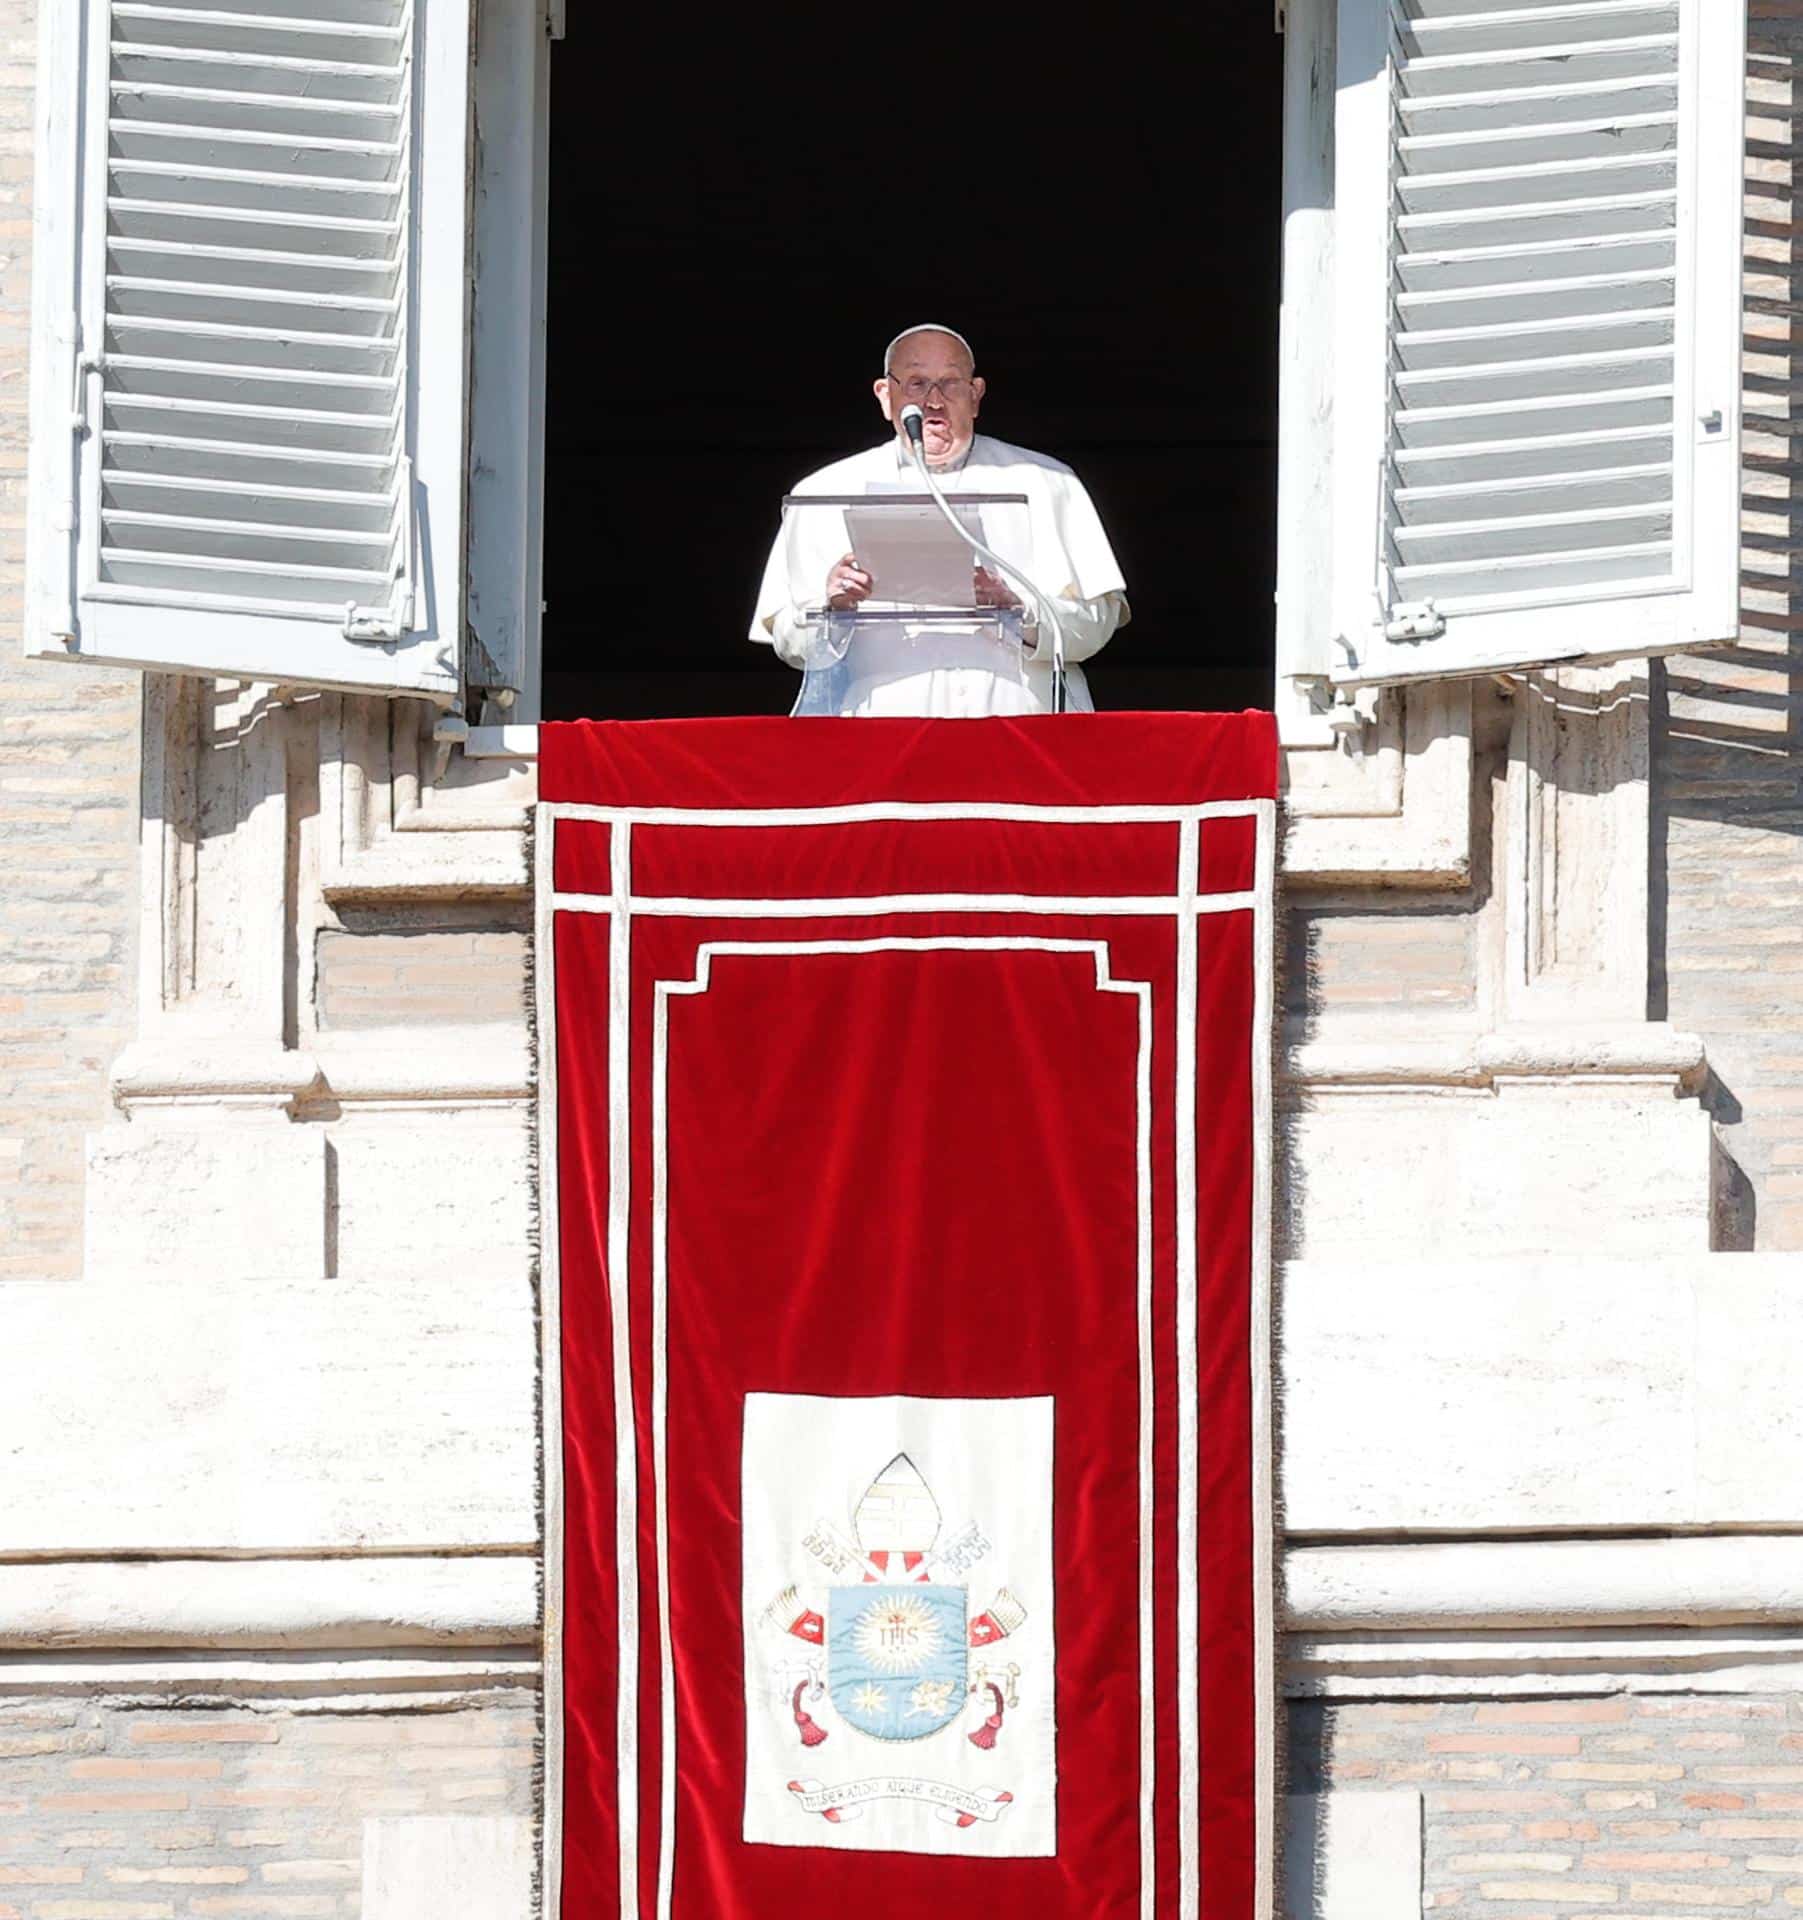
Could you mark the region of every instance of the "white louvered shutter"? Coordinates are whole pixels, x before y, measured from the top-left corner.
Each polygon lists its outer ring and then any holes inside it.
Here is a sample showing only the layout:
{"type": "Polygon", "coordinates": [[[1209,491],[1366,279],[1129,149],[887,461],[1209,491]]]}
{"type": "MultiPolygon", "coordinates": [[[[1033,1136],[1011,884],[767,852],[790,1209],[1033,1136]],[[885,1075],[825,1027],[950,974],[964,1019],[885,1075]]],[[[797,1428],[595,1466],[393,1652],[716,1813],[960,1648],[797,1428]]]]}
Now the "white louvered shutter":
{"type": "Polygon", "coordinates": [[[72,310],[73,328],[40,311],[39,350],[63,361],[67,420],[41,406],[36,433],[56,439],[33,482],[63,499],[35,584],[27,646],[34,652],[260,679],[431,692],[455,690],[463,536],[469,0],[204,0],[87,0],[82,44],[52,82],[78,80],[82,121],[59,128],[51,111],[40,137],[70,163],[69,233],[53,218],[40,303],[72,310]]]}
{"type": "Polygon", "coordinates": [[[1335,266],[1335,678],[1357,684],[1661,652],[1729,639],[1736,633],[1744,15],[1738,0],[1339,0],[1335,266]]]}

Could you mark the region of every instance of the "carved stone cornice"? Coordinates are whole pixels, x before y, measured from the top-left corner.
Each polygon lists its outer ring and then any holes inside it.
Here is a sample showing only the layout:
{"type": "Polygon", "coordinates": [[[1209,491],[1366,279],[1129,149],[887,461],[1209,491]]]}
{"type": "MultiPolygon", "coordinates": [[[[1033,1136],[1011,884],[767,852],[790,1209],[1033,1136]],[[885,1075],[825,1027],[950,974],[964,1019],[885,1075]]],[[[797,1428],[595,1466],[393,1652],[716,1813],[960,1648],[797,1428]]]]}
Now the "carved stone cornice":
{"type": "Polygon", "coordinates": [[[1568,1025],[1512,1025],[1485,1032],[1414,1036],[1395,1031],[1372,1037],[1314,1039],[1287,1047],[1280,1064],[1279,1080],[1295,1091],[1389,1087],[1490,1087],[1507,1080],[1652,1080],[1669,1082],[1674,1090],[1695,1091],[1707,1074],[1707,1058],[1702,1038],[1656,1021],[1568,1025]]]}
{"type": "Polygon", "coordinates": [[[1359,752],[1295,726],[1282,714],[1285,821],[1281,868],[1286,885],[1454,889],[1469,885],[1472,869],[1472,688],[1460,681],[1387,691],[1377,696],[1375,719],[1359,752]]]}
{"type": "Polygon", "coordinates": [[[528,757],[454,755],[439,769],[431,709],[421,702],[384,702],[334,694],[324,701],[319,748],[319,889],[332,902],[525,895],[528,885],[525,833],[536,795],[536,767],[528,757]]]}

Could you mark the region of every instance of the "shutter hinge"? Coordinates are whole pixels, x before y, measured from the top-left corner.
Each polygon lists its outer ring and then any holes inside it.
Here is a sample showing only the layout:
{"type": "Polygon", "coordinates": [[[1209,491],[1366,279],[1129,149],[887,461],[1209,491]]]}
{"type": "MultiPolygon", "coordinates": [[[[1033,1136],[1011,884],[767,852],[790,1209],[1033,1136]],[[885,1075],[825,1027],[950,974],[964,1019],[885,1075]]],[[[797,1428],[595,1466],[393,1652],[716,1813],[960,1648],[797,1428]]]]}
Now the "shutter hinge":
{"type": "Polygon", "coordinates": [[[1430,598],[1417,602],[1402,603],[1393,607],[1385,624],[1385,638],[1393,642],[1409,642],[1427,640],[1442,636],[1446,630],[1446,623],[1430,598]]]}
{"type": "Polygon", "coordinates": [[[75,361],[71,416],[71,428],[77,435],[85,435],[90,429],[88,406],[89,383],[91,375],[102,370],[105,356],[78,351],[75,361]]]}
{"type": "Polygon", "coordinates": [[[352,642],[389,643],[397,641],[411,628],[411,594],[405,590],[403,583],[397,582],[397,594],[386,608],[363,607],[353,602],[346,603],[342,628],[343,636],[352,642]]]}
{"type": "MultiPolygon", "coordinates": [[[[53,516],[57,533],[73,538],[79,525],[83,455],[79,444],[90,432],[88,397],[90,379],[102,366],[101,356],[82,351],[79,323],[73,338],[74,355],[69,428],[72,438],[68,494],[54,505],[53,516]]],[[[78,592],[73,574],[60,569],[56,603],[49,616],[51,636],[72,655],[79,655],[78,622],[78,592]]]]}

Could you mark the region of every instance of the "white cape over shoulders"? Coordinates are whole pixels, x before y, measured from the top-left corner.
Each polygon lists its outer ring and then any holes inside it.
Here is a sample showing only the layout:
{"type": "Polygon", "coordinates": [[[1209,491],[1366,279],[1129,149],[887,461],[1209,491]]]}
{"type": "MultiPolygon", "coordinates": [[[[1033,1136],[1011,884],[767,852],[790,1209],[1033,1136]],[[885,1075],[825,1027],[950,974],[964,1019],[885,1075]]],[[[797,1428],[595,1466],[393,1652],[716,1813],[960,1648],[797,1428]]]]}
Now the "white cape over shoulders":
{"type": "MultiPolygon", "coordinates": [[[[1059,604],[1072,708],[1087,710],[1093,706],[1078,662],[1091,657],[1130,616],[1119,567],[1087,490],[1066,465],[1044,455],[979,434],[956,469],[935,470],[947,493],[1025,494],[1027,506],[983,509],[984,538],[1059,604]]],[[[1044,639],[1021,673],[995,671],[992,641],[902,628],[890,639],[861,634],[855,673],[841,677],[835,710],[849,714],[925,714],[945,718],[1052,710],[1050,646],[1044,639]]],[[[800,668],[808,662],[807,611],[822,604],[828,572],[851,547],[842,512],[825,506],[790,510],[766,565],[750,636],[800,668]]],[[[905,488],[914,471],[894,439],[811,473],[792,490],[796,495],[856,494],[905,488]]]]}

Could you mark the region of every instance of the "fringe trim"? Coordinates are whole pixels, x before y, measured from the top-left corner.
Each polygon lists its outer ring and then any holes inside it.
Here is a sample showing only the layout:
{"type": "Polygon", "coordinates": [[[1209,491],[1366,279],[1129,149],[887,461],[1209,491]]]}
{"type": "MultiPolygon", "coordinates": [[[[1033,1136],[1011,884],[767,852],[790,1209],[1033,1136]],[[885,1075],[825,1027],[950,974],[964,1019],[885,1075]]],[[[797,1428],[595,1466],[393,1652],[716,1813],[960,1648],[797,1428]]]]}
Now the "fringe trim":
{"type": "Polygon", "coordinates": [[[1272,914],[1272,1013],[1270,1027],[1272,1218],[1271,1222],[1270,1327],[1271,1484],[1272,1654],[1275,1679],[1271,1730],[1274,1809],[1272,1874],[1274,1920],[1284,1912],[1287,1824],[1284,1815],[1289,1775],[1286,1706],[1283,1685],[1283,1622],[1286,1616],[1283,1485],[1280,1472],[1285,1418],[1285,1392],[1279,1360],[1283,1350],[1283,1273],[1293,1245],[1300,1192],[1295,1136],[1297,1112],[1283,1097],[1284,1014],[1289,976],[1289,919],[1283,876],[1289,814],[1281,790],[1276,800],[1272,914]]]}
{"type": "MultiPolygon", "coordinates": [[[[1272,1662],[1277,1681],[1272,1706],[1273,1724],[1266,1734],[1273,1752],[1273,1914],[1259,1920],[1278,1920],[1283,1905],[1286,1829],[1283,1813],[1288,1775],[1288,1746],[1282,1678],[1282,1623],[1285,1613],[1281,1461],[1285,1403],[1282,1375],[1277,1363],[1282,1347],[1282,1272],[1292,1247],[1300,1194],[1294,1112],[1281,1097],[1285,998],[1288,981],[1288,912],[1282,877],[1289,816],[1281,795],[1276,802],[1272,915],[1272,999],[1270,1028],[1272,1107],[1271,1179],[1272,1193],[1270,1330],[1271,1449],[1272,1662]]],[[[543,1354],[543,1221],[540,1174],[544,1154],[556,1147],[540,1138],[539,1107],[542,1038],[538,1020],[536,938],[528,938],[524,974],[525,1015],[529,1052],[528,1169],[530,1188],[528,1243],[534,1334],[543,1354]]],[[[544,1850],[546,1826],[546,1692],[540,1685],[533,1785],[533,1835],[532,1920],[559,1920],[545,1910],[544,1850]]],[[[545,1449],[561,1439],[544,1431],[544,1380],[541,1366],[534,1376],[534,1420],[540,1443],[535,1456],[534,1508],[541,1550],[536,1566],[537,1605],[542,1647],[546,1596],[546,1568],[542,1545],[546,1535],[545,1449]]],[[[535,809],[527,821],[525,852],[529,897],[537,901],[538,821],[535,809]]]]}
{"type": "MultiPolygon", "coordinates": [[[[539,1103],[541,1044],[538,1015],[536,932],[527,938],[523,984],[528,1045],[527,1160],[529,1190],[528,1249],[535,1353],[544,1353],[542,1278],[543,1231],[541,1169],[546,1147],[540,1136],[539,1103]]],[[[545,1892],[547,1695],[540,1677],[532,1788],[533,1822],[532,1920],[557,1920],[545,1912],[545,1892]]],[[[543,1649],[546,1612],[546,1498],[545,1449],[562,1438],[546,1434],[542,1359],[534,1368],[534,1429],[539,1441],[534,1456],[534,1516],[540,1548],[535,1565],[536,1602],[540,1645],[543,1649]]],[[[529,900],[537,899],[537,810],[529,812],[525,836],[525,858],[529,900]]]]}

